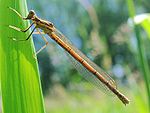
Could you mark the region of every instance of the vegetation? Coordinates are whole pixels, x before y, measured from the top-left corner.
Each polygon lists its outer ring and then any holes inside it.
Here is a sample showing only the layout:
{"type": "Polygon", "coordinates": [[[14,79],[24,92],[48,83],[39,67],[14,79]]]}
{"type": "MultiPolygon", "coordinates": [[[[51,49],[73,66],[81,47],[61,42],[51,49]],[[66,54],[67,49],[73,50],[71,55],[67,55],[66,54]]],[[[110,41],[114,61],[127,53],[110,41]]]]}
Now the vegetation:
{"type": "MultiPolygon", "coordinates": [[[[97,64],[112,75],[111,77],[116,81],[118,87],[124,94],[128,96],[131,101],[129,105],[125,106],[116,98],[112,96],[108,96],[109,92],[106,94],[99,92],[98,89],[93,88],[90,84],[83,80],[79,73],[72,67],[61,48],[54,42],[44,35],[49,41],[49,46],[38,55],[38,60],[41,80],[44,97],[46,113],[122,113],[148,113],[150,108],[150,83],[149,85],[150,78],[149,74],[150,56],[149,46],[150,40],[150,18],[148,0],[138,0],[137,2],[133,2],[133,0],[125,0],[127,1],[115,0],[112,1],[108,0],[65,0],[65,2],[58,0],[45,1],[37,0],[28,1],[28,9],[34,9],[38,16],[46,20],[53,22],[56,27],[64,34],[82,51],[97,64]]],[[[18,110],[19,101],[23,106],[28,101],[29,105],[38,113],[44,112],[42,96],[41,95],[39,79],[36,63],[36,60],[32,58],[33,54],[32,43],[29,41],[21,43],[11,41],[6,37],[15,36],[20,38],[25,37],[29,34],[19,33],[6,27],[0,27],[0,51],[1,53],[0,64],[1,80],[3,104],[3,109],[9,109],[8,112],[3,113],[9,113],[13,110],[18,110]],[[16,100],[9,105],[8,103],[9,99],[16,100]],[[30,102],[26,98],[34,96],[37,98],[30,98],[30,102]],[[8,91],[12,91],[12,94],[8,94],[8,91]],[[11,106],[13,107],[4,107],[7,105],[11,106]],[[8,84],[12,84],[11,88],[8,84]],[[13,95],[17,95],[18,99],[13,95]],[[20,84],[19,88],[16,87],[20,84]]],[[[3,13],[5,10],[7,14],[0,14],[0,24],[4,25],[9,24],[18,26],[25,29],[26,22],[21,22],[23,21],[5,7],[9,6],[14,7],[9,2],[5,2],[1,0],[0,5],[3,13]],[[9,21],[6,21],[7,17],[9,21]]],[[[44,43],[37,35],[32,35],[35,43],[35,48],[38,50],[44,43]]],[[[26,14],[26,6],[20,6],[21,3],[15,3],[15,8],[24,15],[26,14]]],[[[22,107],[19,108],[22,109],[27,113],[30,108],[22,107]]],[[[35,112],[28,112],[33,113],[35,112]]]]}
{"type": "Polygon", "coordinates": [[[44,113],[43,100],[41,90],[39,77],[36,60],[33,57],[34,52],[32,43],[32,39],[26,42],[16,42],[12,40],[12,37],[20,38],[24,38],[28,36],[29,32],[25,34],[24,33],[20,33],[16,31],[9,28],[8,25],[13,25],[18,26],[21,28],[26,28],[29,24],[29,22],[24,22],[12,11],[7,6],[15,8],[17,10],[24,16],[27,14],[27,8],[26,3],[25,1],[5,0],[1,0],[0,3],[0,25],[1,23],[0,30],[0,70],[1,82],[2,102],[3,106],[2,107],[3,113],[44,113]]]}

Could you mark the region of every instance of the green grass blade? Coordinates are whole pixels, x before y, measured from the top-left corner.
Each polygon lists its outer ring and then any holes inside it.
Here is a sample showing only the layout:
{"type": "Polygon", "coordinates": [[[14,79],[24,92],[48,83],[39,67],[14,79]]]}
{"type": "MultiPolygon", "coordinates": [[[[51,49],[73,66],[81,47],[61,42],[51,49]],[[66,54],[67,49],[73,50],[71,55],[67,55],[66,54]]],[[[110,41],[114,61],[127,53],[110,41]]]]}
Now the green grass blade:
{"type": "MultiPolygon", "coordinates": [[[[140,27],[138,25],[134,24],[134,31],[137,39],[138,50],[139,56],[140,67],[142,72],[143,72],[143,76],[144,78],[145,84],[147,91],[148,100],[149,104],[149,110],[150,108],[150,87],[149,80],[150,82],[150,78],[149,74],[150,76],[149,68],[147,60],[144,49],[143,45],[142,38],[140,31],[140,27]]],[[[134,20],[135,12],[135,10],[133,0],[127,0],[127,2],[129,13],[131,19],[132,17],[132,20],[134,20]]],[[[132,22],[134,23],[134,21],[132,22]]]]}
{"type": "Polygon", "coordinates": [[[13,25],[17,26],[21,28],[26,28],[29,24],[30,23],[25,21],[25,22],[18,17],[15,13],[8,9],[8,7],[10,7],[14,8],[24,16],[27,15],[27,10],[26,1],[24,0],[0,0],[0,67],[1,85],[2,95],[3,113],[44,113],[43,100],[43,96],[42,96],[38,69],[36,60],[33,57],[34,52],[32,39],[31,40],[24,42],[16,42],[10,39],[9,37],[15,37],[19,39],[23,39],[27,37],[30,33],[21,33],[12,29],[8,28],[8,25],[13,25]]]}
{"type": "Polygon", "coordinates": [[[149,40],[150,38],[150,26],[149,28],[150,24],[150,13],[143,13],[145,14],[141,14],[134,17],[134,21],[136,25],[137,24],[138,26],[138,24],[142,26],[142,27],[145,31],[147,33],[149,40]]]}

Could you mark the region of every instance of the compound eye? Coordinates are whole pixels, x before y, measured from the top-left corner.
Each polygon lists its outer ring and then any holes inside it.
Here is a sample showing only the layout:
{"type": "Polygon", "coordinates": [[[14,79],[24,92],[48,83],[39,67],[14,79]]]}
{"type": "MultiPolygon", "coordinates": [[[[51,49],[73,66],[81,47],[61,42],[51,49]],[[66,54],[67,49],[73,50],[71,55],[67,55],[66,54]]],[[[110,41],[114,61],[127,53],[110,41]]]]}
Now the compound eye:
{"type": "Polygon", "coordinates": [[[29,13],[33,15],[35,14],[34,10],[30,10],[30,12],[29,13]]]}

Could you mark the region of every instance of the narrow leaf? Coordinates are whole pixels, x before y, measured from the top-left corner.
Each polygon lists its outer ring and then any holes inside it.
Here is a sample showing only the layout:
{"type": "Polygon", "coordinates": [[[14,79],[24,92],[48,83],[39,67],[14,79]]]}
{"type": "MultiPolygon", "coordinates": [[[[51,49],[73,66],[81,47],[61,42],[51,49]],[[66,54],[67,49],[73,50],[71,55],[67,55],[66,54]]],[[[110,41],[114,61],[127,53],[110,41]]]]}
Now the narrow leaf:
{"type": "Polygon", "coordinates": [[[34,59],[33,54],[34,54],[33,43],[31,39],[27,41],[17,42],[18,41],[13,41],[12,38],[20,39],[24,39],[28,36],[30,31],[26,33],[22,33],[14,30],[8,27],[10,25],[14,25],[22,29],[26,29],[25,28],[30,25],[28,21],[24,21],[13,12],[7,7],[11,7],[17,10],[21,15],[26,16],[27,14],[27,8],[26,1],[24,0],[0,0],[0,69],[1,83],[2,95],[3,113],[44,113],[43,100],[40,83],[39,74],[37,65],[37,61],[34,59]]]}

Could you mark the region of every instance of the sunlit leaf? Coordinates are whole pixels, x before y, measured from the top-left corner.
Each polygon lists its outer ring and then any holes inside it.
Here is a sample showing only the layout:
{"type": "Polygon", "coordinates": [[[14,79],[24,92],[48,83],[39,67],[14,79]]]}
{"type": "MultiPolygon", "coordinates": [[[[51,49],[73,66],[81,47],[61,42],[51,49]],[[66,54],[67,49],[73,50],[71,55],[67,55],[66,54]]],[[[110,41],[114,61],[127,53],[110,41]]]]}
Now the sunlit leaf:
{"type": "Polygon", "coordinates": [[[43,100],[40,83],[39,76],[39,74],[36,61],[33,57],[34,52],[32,39],[31,40],[24,42],[19,42],[11,40],[12,36],[18,39],[25,38],[29,35],[29,31],[28,33],[21,33],[12,29],[7,26],[9,25],[13,25],[17,26],[21,28],[26,28],[29,24],[29,22],[25,22],[20,18],[12,11],[7,7],[12,7],[14,8],[24,16],[27,14],[27,10],[26,1],[24,0],[0,0],[0,70],[2,95],[3,113],[44,113],[43,100]]]}
{"type": "Polygon", "coordinates": [[[149,38],[150,38],[150,13],[143,13],[145,14],[141,14],[134,17],[134,21],[136,24],[140,24],[146,32],[149,38]]]}

